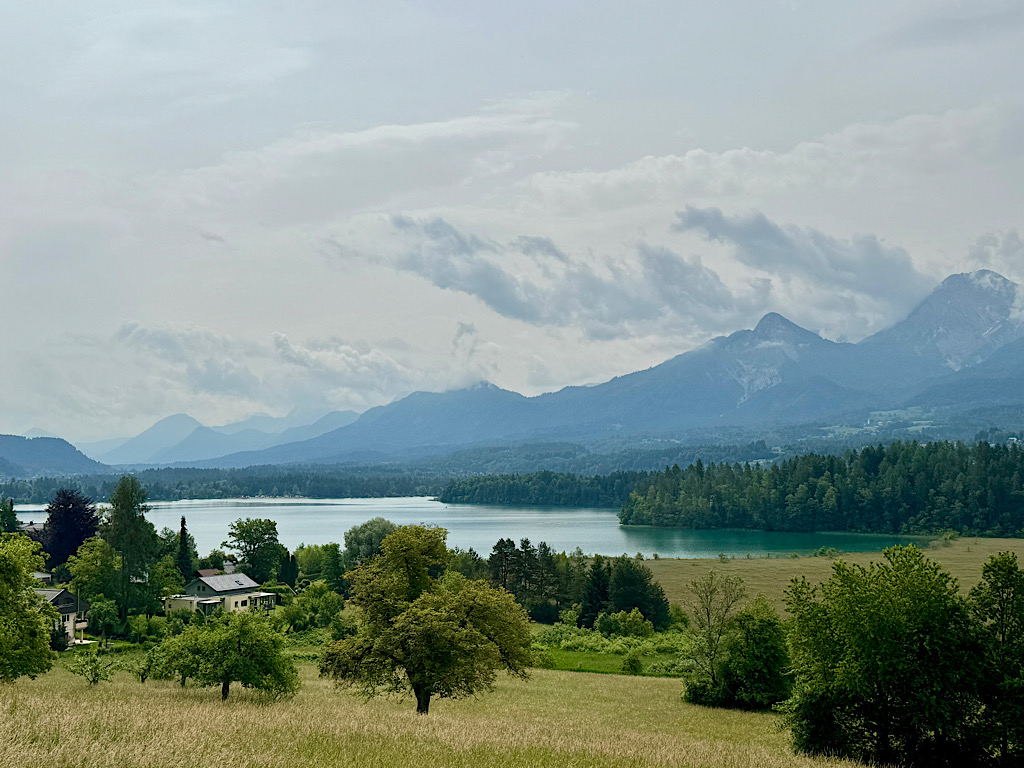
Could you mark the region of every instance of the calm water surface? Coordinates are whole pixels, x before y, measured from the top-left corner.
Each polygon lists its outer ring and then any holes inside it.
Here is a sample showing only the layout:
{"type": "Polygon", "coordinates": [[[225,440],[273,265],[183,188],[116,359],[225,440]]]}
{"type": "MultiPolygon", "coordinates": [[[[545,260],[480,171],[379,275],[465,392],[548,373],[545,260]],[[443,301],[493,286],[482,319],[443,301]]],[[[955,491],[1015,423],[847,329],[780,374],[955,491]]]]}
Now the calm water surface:
{"type": "MultiPolygon", "coordinates": [[[[893,544],[912,542],[914,537],[843,533],[787,533],[732,530],[701,531],[620,526],[615,509],[595,508],[555,508],[446,505],[423,496],[381,499],[243,499],[154,502],[148,516],[158,530],[167,527],[177,530],[183,515],[202,555],[219,546],[226,537],[229,524],[239,518],[269,518],[277,521],[280,542],[292,550],[301,543],[343,542],[346,530],[379,515],[397,524],[430,524],[447,528],[449,546],[471,548],[486,556],[499,538],[528,538],[533,542],[545,541],[557,551],[570,551],[579,546],[585,553],[610,555],[643,553],[646,557],[713,558],[721,554],[739,557],[808,553],[825,546],[849,552],[879,550],[893,544]]],[[[24,505],[17,508],[19,518],[44,520],[44,507],[24,505]]]]}

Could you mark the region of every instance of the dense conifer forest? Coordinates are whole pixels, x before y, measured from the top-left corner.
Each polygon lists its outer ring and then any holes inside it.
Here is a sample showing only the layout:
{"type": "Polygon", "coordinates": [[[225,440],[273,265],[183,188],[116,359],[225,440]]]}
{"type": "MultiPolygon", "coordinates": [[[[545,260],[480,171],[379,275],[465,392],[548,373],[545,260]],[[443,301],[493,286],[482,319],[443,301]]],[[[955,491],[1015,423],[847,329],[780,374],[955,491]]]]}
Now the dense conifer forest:
{"type": "Polygon", "coordinates": [[[1017,445],[897,442],[889,445],[852,450],[840,456],[808,454],[765,467],[742,464],[693,464],[685,468],[675,466],[642,479],[621,509],[620,518],[624,524],[696,528],[742,528],[787,531],[837,530],[845,531],[923,533],[951,530],[965,534],[1024,537],[1024,451],[1017,445]]]}
{"type": "Polygon", "coordinates": [[[440,497],[441,502],[450,503],[594,507],[613,507],[622,505],[640,481],[648,477],[648,472],[616,472],[606,475],[583,476],[545,471],[535,473],[491,475],[449,481],[440,497]]]}

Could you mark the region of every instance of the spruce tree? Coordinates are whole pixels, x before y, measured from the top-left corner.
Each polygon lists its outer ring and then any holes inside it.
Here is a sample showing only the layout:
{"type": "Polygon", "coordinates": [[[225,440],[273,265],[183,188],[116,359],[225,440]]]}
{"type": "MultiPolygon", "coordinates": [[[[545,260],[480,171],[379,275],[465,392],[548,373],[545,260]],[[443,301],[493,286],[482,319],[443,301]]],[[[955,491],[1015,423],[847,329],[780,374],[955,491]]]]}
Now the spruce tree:
{"type": "Polygon", "coordinates": [[[189,540],[189,535],[186,526],[186,519],[182,515],[179,536],[178,547],[175,559],[175,563],[185,583],[189,583],[192,579],[194,571],[194,565],[189,540]]]}

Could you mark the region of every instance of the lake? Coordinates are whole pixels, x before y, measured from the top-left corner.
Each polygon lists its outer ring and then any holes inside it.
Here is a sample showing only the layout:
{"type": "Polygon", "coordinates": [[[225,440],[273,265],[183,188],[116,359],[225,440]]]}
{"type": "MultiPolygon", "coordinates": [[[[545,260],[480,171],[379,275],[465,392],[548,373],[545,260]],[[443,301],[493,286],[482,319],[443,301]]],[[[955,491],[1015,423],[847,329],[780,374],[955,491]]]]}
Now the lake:
{"type": "MultiPolygon", "coordinates": [[[[789,533],[736,530],[697,530],[663,529],[619,525],[615,509],[514,507],[471,505],[446,505],[425,496],[377,499],[241,499],[153,502],[148,516],[158,530],[167,527],[178,530],[182,514],[202,556],[225,541],[229,524],[239,518],[270,518],[277,522],[280,542],[292,550],[301,543],[343,542],[345,531],[373,517],[382,516],[397,524],[430,524],[447,528],[449,547],[472,548],[486,558],[499,538],[529,538],[534,544],[544,540],[557,551],[570,551],[579,546],[585,553],[612,555],[642,553],[645,557],[714,558],[721,554],[738,557],[809,553],[826,546],[848,552],[879,551],[886,546],[913,542],[916,537],[845,533],[789,533]]],[[[44,520],[44,506],[25,505],[15,508],[21,520],[44,520]]]]}

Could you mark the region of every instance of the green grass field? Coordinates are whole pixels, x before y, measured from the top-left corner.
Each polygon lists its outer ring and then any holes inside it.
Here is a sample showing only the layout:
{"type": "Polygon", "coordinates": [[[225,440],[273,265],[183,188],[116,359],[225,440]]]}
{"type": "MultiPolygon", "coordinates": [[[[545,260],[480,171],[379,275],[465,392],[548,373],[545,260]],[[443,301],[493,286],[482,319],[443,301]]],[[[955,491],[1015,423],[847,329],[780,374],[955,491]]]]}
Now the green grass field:
{"type": "MultiPolygon", "coordinates": [[[[796,558],[763,558],[719,560],[680,560],[672,559],[646,560],[645,565],[650,568],[671,603],[686,603],[686,586],[713,568],[723,573],[741,577],[744,581],[749,595],[763,593],[781,610],[783,606],[783,593],[792,578],[804,575],[814,584],[829,579],[833,561],[828,558],[807,556],[796,558]]],[[[958,579],[961,589],[965,592],[980,581],[982,566],[991,555],[1001,551],[1013,551],[1024,562],[1024,539],[964,538],[953,541],[947,546],[931,546],[926,551],[928,557],[938,562],[958,579]]],[[[880,552],[841,554],[840,559],[855,563],[866,564],[883,559],[880,552]]]]}
{"type": "Polygon", "coordinates": [[[0,689],[0,765],[22,768],[50,768],[57,765],[84,768],[161,768],[289,766],[496,766],[542,768],[549,766],[694,766],[764,767],[850,765],[841,761],[814,760],[793,756],[774,715],[705,709],[682,703],[680,680],[536,670],[528,682],[500,679],[496,692],[465,701],[435,701],[428,716],[416,716],[412,698],[365,700],[318,678],[313,664],[302,666],[303,688],[293,700],[268,704],[248,691],[233,689],[228,702],[220,702],[218,689],[181,688],[169,681],[150,681],[143,685],[123,672],[94,688],[59,667],[35,680],[24,679],[0,689]]]}

